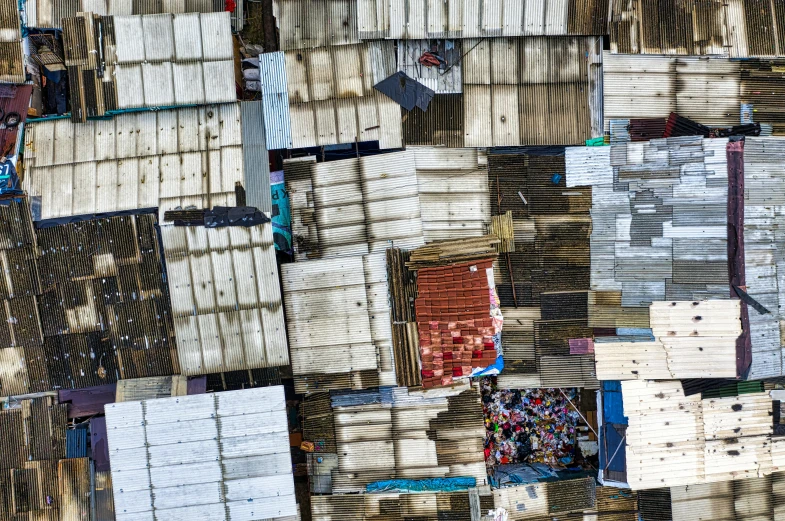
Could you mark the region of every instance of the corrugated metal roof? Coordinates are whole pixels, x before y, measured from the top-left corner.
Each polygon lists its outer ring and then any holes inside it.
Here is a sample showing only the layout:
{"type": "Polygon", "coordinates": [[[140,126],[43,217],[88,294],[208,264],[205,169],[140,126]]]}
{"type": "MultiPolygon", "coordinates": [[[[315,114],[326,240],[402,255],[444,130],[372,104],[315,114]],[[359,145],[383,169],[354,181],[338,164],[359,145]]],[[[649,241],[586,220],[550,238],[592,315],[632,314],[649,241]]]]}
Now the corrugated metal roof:
{"type": "Polygon", "coordinates": [[[6,449],[0,461],[0,469],[22,468],[28,462],[60,459],[66,457],[66,439],[67,405],[58,403],[51,397],[22,400],[18,408],[0,410],[0,431],[6,449]]]}
{"type": "Polygon", "coordinates": [[[73,121],[83,121],[89,116],[102,116],[107,110],[147,107],[164,107],[231,102],[235,101],[233,40],[228,12],[208,13],[165,14],[101,17],[86,12],[63,20],[63,35],[66,60],[72,84],[70,90],[73,121]]]}
{"type": "MultiPolygon", "coordinates": [[[[564,517],[569,518],[573,514],[577,514],[594,509],[596,502],[595,480],[590,478],[568,480],[515,486],[493,490],[494,506],[504,508],[508,512],[510,521],[547,519],[564,517]]],[[[605,520],[605,515],[600,517],[605,520]]]]}
{"type": "Polygon", "coordinates": [[[266,143],[269,150],[292,148],[292,132],[289,111],[289,101],[286,70],[285,65],[285,56],[283,52],[263,53],[259,57],[260,73],[266,143]]]}
{"type": "MultiPolygon", "coordinates": [[[[151,0],[124,0],[120,2],[109,0],[76,0],[62,1],[42,0],[24,0],[24,11],[27,26],[38,28],[60,28],[62,19],[73,17],[79,12],[91,12],[103,16],[148,15],[162,13],[208,13],[225,10],[225,4],[223,0],[181,0],[171,1],[151,0]]],[[[237,22],[233,17],[233,21],[236,30],[242,30],[242,21],[237,22]]],[[[237,4],[242,5],[241,0],[237,4]]]]}
{"type": "Polygon", "coordinates": [[[783,269],[776,252],[785,239],[780,228],[785,224],[782,216],[785,203],[785,173],[782,169],[782,158],[785,153],[785,138],[746,138],[744,145],[744,212],[743,216],[744,236],[744,269],[746,273],[746,292],[771,313],[763,314],[750,308],[749,315],[752,349],[752,364],[748,378],[755,379],[783,375],[781,330],[785,288],[782,281],[783,269]]]}
{"type": "Polygon", "coordinates": [[[280,46],[281,50],[303,49],[361,43],[358,35],[357,12],[357,0],[275,0],[274,11],[280,34],[280,46]]]}
{"type": "MultiPolygon", "coordinates": [[[[363,521],[370,518],[381,516],[390,521],[406,521],[412,519],[432,521],[442,519],[471,519],[471,511],[469,493],[465,491],[460,492],[442,493],[429,492],[413,494],[397,494],[391,493],[311,496],[311,520],[316,521],[332,521],[338,519],[342,521],[363,521]]],[[[492,495],[480,495],[479,500],[481,513],[494,508],[492,495]]]]}
{"type": "Polygon", "coordinates": [[[740,300],[705,300],[684,302],[653,302],[650,307],[650,320],[652,332],[656,340],[652,342],[595,342],[595,355],[598,379],[603,380],[625,380],[634,379],[659,380],[697,378],[733,378],[737,377],[736,362],[736,340],[742,332],[740,300]]]}
{"type": "Polygon", "coordinates": [[[106,412],[116,517],[118,521],[153,517],[190,518],[201,516],[213,520],[278,518],[297,514],[288,438],[288,427],[283,386],[106,405],[106,412]]]}
{"type": "Polygon", "coordinates": [[[700,395],[685,397],[680,381],[623,381],[622,385],[624,414],[629,420],[626,436],[627,481],[634,490],[673,486],[679,486],[764,476],[778,469],[783,460],[781,447],[772,441],[772,401],[767,393],[746,394],[735,397],[700,400],[700,395]]]}
{"type": "MultiPolygon", "coordinates": [[[[263,165],[245,165],[242,137],[246,112],[239,103],[192,108],[122,114],[108,120],[91,120],[78,126],[67,120],[44,121],[28,124],[26,131],[24,186],[32,200],[36,220],[75,215],[159,207],[162,216],[166,210],[193,205],[199,208],[235,205],[235,187],[237,183],[260,190],[270,181],[257,178],[265,172],[263,165]],[[247,179],[252,174],[257,180],[247,179]]],[[[258,114],[253,114],[251,129],[258,128],[258,114]]]]}
{"type": "Polygon", "coordinates": [[[674,2],[670,0],[651,0],[639,5],[625,0],[611,0],[611,17],[609,29],[612,52],[632,54],[729,55],[734,58],[744,58],[758,56],[781,56],[785,51],[781,23],[785,13],[780,3],[754,0],[710,0],[697,2],[674,2]]]}
{"type": "Polygon", "coordinates": [[[360,39],[376,39],[380,38],[409,39],[504,37],[543,35],[605,35],[609,0],[550,0],[546,2],[536,0],[475,2],[471,0],[447,0],[436,3],[412,3],[401,0],[362,0],[357,3],[359,32],[360,39]]]}
{"type": "Polygon", "coordinates": [[[183,396],[187,395],[187,377],[179,375],[172,376],[150,377],[145,378],[122,380],[117,383],[115,402],[136,401],[176,396],[183,396]]]}
{"type": "Polygon", "coordinates": [[[17,0],[3,0],[0,4],[0,83],[25,83],[26,79],[25,68],[25,59],[23,51],[19,6],[17,0]]]}
{"type": "Polygon", "coordinates": [[[400,478],[423,479],[434,477],[474,477],[478,486],[487,485],[487,479],[483,449],[485,431],[482,408],[479,395],[476,390],[460,386],[452,390],[410,392],[405,388],[392,389],[392,403],[387,403],[334,407],[334,417],[338,459],[338,468],[332,473],[332,493],[364,492],[367,484],[384,479],[400,478]],[[456,446],[456,440],[460,440],[460,445],[456,446]]]}
{"type": "Polygon", "coordinates": [[[621,144],[608,147],[569,148],[566,153],[567,185],[590,183],[592,187],[591,288],[595,292],[590,296],[589,321],[590,327],[649,327],[647,308],[651,302],[729,298],[726,224],[728,188],[726,150],[727,140],[684,137],[621,144]]]}
{"type": "MultiPolygon", "coordinates": [[[[171,320],[167,289],[164,281],[154,215],[107,218],[38,229],[35,242],[29,246],[36,253],[27,259],[37,281],[30,294],[6,301],[7,328],[0,330],[5,345],[19,348],[3,352],[3,386],[11,394],[87,387],[115,382],[120,378],[167,375],[177,371],[171,334],[171,320]]],[[[17,223],[21,231],[32,224],[29,214],[17,223]]]]}
{"type": "Polygon", "coordinates": [[[296,240],[295,252],[308,258],[324,258],[382,252],[393,242],[397,246],[411,248],[423,245],[423,229],[414,152],[405,151],[323,163],[309,162],[285,163],[284,167],[293,219],[293,231],[296,240]],[[290,164],[296,172],[289,176],[290,164]]]}
{"type": "Polygon", "coordinates": [[[733,126],[739,124],[741,105],[740,80],[740,63],[721,58],[616,55],[606,52],[603,58],[604,71],[605,129],[609,129],[611,120],[645,118],[667,118],[670,113],[674,112],[709,126],[733,126]]]}
{"type": "MultiPolygon", "coordinates": [[[[286,84],[288,89],[292,147],[298,148],[333,144],[372,141],[379,141],[380,148],[401,148],[401,106],[372,87],[397,71],[393,42],[367,42],[359,44],[338,46],[308,50],[294,50],[285,52],[286,84]]],[[[269,132],[286,133],[275,129],[282,125],[276,124],[269,132]]],[[[260,58],[260,62],[267,59],[263,53],[260,58]]]]}
{"type": "Polygon", "coordinates": [[[191,375],[288,365],[289,361],[271,223],[256,226],[217,228],[166,226],[161,228],[172,307],[172,312],[182,374],[191,375]]]}
{"type": "Polygon", "coordinates": [[[595,38],[536,38],[464,40],[463,78],[465,146],[489,147],[494,146],[581,144],[586,140],[601,135],[602,107],[601,101],[602,57],[599,41],[595,38]]]}
{"type": "Polygon", "coordinates": [[[490,223],[490,202],[488,192],[487,160],[475,149],[451,149],[432,147],[409,147],[413,151],[418,187],[424,240],[428,242],[439,240],[479,237],[485,234],[490,223]]]}
{"type": "Polygon", "coordinates": [[[701,521],[710,519],[716,521],[738,521],[751,518],[778,519],[781,515],[780,497],[785,490],[785,472],[776,472],[771,475],[734,482],[730,481],[715,483],[677,487],[673,487],[669,490],[673,521],[701,521]]]}
{"type": "Polygon", "coordinates": [[[395,380],[389,312],[386,268],[383,253],[286,264],[282,266],[282,277],[293,372],[297,391],[303,393],[343,388],[361,389],[383,385],[394,385],[395,380]],[[362,376],[363,371],[379,375],[374,381],[366,381],[362,376]]]}

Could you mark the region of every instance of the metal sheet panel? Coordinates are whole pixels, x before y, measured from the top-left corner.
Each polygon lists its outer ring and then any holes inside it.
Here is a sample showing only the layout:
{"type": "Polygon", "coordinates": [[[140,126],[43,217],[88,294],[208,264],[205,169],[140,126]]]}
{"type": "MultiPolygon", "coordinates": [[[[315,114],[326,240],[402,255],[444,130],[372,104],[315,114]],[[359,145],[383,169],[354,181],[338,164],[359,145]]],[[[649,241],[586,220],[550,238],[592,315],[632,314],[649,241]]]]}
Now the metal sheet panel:
{"type": "Polygon", "coordinates": [[[245,171],[247,205],[255,207],[268,214],[272,214],[272,206],[270,180],[269,159],[266,144],[266,137],[264,104],[261,100],[253,102],[241,102],[241,112],[244,172],[245,171]]]}
{"type": "Polygon", "coordinates": [[[111,404],[106,407],[108,434],[114,485],[114,503],[118,518],[138,519],[145,515],[171,519],[187,516],[206,515],[211,519],[254,519],[297,515],[292,470],[289,460],[288,433],[283,387],[277,386],[222,393],[111,404]],[[201,442],[190,441],[190,435],[211,432],[212,436],[201,442]],[[141,430],[128,428],[128,420],[134,417],[141,418],[141,430]],[[254,427],[248,432],[249,421],[254,427]],[[218,424],[228,424],[225,430],[218,424]]]}
{"type": "Polygon", "coordinates": [[[289,109],[289,101],[284,53],[279,51],[274,53],[265,53],[259,56],[260,72],[264,122],[267,148],[271,150],[292,148],[292,133],[289,109]]]}

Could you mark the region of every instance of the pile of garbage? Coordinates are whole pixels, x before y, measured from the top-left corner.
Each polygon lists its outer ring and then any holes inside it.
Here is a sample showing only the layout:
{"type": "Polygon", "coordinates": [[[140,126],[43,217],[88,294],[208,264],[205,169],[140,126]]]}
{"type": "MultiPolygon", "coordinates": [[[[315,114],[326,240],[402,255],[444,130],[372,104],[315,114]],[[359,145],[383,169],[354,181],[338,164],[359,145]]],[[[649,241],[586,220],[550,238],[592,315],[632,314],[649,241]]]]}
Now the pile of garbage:
{"type": "Polygon", "coordinates": [[[488,467],[517,463],[542,463],[554,468],[564,468],[573,464],[575,456],[576,428],[580,416],[572,407],[565,396],[574,401],[577,393],[575,389],[537,389],[515,390],[497,389],[491,377],[480,381],[485,417],[486,434],[485,445],[485,460],[488,467]]]}

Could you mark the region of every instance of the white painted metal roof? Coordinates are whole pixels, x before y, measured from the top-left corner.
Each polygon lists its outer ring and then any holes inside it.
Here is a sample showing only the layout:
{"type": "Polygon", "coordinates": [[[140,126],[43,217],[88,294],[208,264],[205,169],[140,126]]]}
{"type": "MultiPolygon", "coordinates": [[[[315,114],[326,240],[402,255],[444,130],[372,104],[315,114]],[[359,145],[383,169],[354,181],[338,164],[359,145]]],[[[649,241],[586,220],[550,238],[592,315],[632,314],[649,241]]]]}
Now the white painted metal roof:
{"type": "Polygon", "coordinates": [[[110,404],[105,406],[116,518],[120,521],[167,520],[242,521],[278,519],[297,514],[289,449],[288,426],[283,386],[110,404]]]}

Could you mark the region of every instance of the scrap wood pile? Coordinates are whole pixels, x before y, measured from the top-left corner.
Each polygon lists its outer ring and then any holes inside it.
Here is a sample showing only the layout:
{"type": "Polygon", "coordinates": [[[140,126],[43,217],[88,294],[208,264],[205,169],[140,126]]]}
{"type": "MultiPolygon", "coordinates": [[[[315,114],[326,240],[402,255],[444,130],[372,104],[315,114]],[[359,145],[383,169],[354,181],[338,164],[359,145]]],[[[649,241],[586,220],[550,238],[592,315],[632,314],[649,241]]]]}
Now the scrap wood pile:
{"type": "Polygon", "coordinates": [[[435,267],[483,259],[494,258],[498,256],[496,245],[502,243],[496,235],[486,235],[481,237],[434,242],[411,251],[410,257],[405,266],[411,270],[418,270],[422,268],[435,267]]]}

